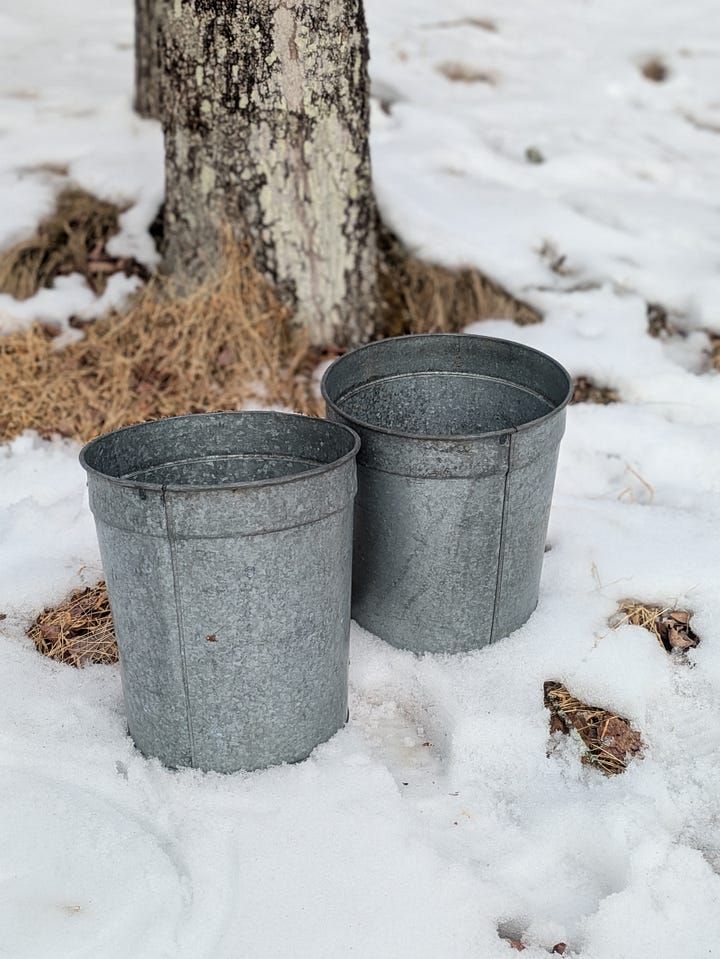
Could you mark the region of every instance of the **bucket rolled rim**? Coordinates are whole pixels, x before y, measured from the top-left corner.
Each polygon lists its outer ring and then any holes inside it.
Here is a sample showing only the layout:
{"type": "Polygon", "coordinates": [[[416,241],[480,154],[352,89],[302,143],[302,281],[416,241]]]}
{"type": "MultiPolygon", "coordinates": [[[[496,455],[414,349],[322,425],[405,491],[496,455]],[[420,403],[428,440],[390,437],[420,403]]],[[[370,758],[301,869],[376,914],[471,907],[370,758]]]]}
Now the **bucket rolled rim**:
{"type": "Polygon", "coordinates": [[[161,492],[187,493],[272,487],[298,482],[339,468],[356,457],[361,445],[360,438],[351,427],[319,417],[314,417],[299,413],[271,410],[226,410],[221,411],[185,414],[158,418],[128,425],[97,436],[83,446],[79,455],[80,464],[88,474],[119,486],[161,492]],[[329,463],[324,463],[301,472],[278,477],[252,481],[194,485],[188,484],[161,484],[114,476],[96,469],[87,462],[87,454],[90,448],[111,436],[135,430],[170,420],[196,420],[200,417],[226,416],[295,418],[304,421],[319,422],[331,428],[338,428],[349,434],[353,441],[352,448],[346,453],[329,463]]]}
{"type": "MultiPolygon", "coordinates": [[[[573,394],[573,380],[565,367],[552,357],[536,348],[515,341],[480,334],[460,333],[425,333],[423,334],[409,334],[373,341],[351,350],[339,357],[326,369],[321,381],[321,394],[328,407],[350,424],[372,432],[413,440],[437,443],[452,443],[473,441],[517,433],[535,427],[560,413],[569,403],[573,394]],[[327,389],[327,381],[334,367],[348,358],[364,351],[382,347],[382,345],[404,340],[425,340],[436,337],[481,340],[499,343],[538,357],[550,363],[566,377],[569,385],[565,397],[547,413],[524,423],[498,430],[466,434],[439,434],[411,433],[370,423],[347,413],[329,396],[327,389]]],[[[390,377],[380,377],[378,381],[390,377]]]]}

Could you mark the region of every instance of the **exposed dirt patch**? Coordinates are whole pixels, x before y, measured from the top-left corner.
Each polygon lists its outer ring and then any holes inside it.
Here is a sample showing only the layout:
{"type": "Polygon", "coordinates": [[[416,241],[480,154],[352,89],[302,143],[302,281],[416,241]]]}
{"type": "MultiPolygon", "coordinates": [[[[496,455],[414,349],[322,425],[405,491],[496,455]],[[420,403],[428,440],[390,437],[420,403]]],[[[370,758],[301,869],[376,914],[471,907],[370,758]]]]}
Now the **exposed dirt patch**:
{"type": "Polygon", "coordinates": [[[49,658],[78,667],[94,664],[112,664],[118,661],[118,652],[105,582],[100,582],[97,586],[74,591],[69,598],[56,607],[47,609],[38,616],[28,631],[28,635],[41,653],[49,658]]]}
{"type": "Polygon", "coordinates": [[[652,633],[665,651],[669,653],[682,656],[687,650],[698,646],[700,639],[690,625],[692,614],[689,610],[675,609],[671,606],[664,607],[627,600],[621,604],[617,614],[612,618],[611,625],[615,629],[626,623],[642,627],[652,633]]]}
{"type": "Polygon", "coordinates": [[[574,379],[574,388],[571,403],[591,403],[603,405],[614,403],[619,401],[619,395],[616,390],[596,384],[591,378],[584,376],[579,376],[574,379]]]}
{"type": "Polygon", "coordinates": [[[714,369],[720,372],[720,335],[711,332],[709,335],[711,350],[711,362],[714,369]]]}
{"type": "Polygon", "coordinates": [[[686,333],[675,324],[678,317],[659,303],[649,302],[646,307],[647,323],[647,331],[650,336],[654,338],[666,341],[678,337],[685,337],[686,333]]]}
{"type": "Polygon", "coordinates": [[[481,70],[470,65],[457,61],[446,61],[437,66],[437,71],[452,82],[470,84],[482,83],[490,85],[496,85],[498,78],[494,72],[490,71],[481,70]]]}
{"type": "Polygon", "coordinates": [[[544,685],[544,702],[550,713],[550,732],[576,733],[586,748],[582,762],[596,766],[608,775],[621,773],[626,769],[629,759],[640,753],[642,746],[641,734],[633,729],[627,720],[601,707],[591,706],[574,697],[564,685],[555,681],[547,681],[544,685]]]}
{"type": "Polygon", "coordinates": [[[643,77],[653,82],[658,83],[666,81],[669,77],[670,71],[666,64],[657,56],[646,58],[640,65],[640,71],[643,77]]]}
{"type": "Polygon", "coordinates": [[[50,287],[58,276],[80,273],[95,293],[102,293],[110,275],[120,272],[128,275],[148,276],[146,269],[134,259],[114,257],[108,254],[106,248],[107,242],[119,231],[118,218],[123,210],[114,204],[103,201],[81,189],[69,187],[59,195],[55,212],[41,222],[35,234],[0,253],[0,292],[9,294],[20,300],[27,299],[44,287],[50,287]]]}
{"type": "MultiPolygon", "coordinates": [[[[171,279],[153,276],[125,314],[111,314],[93,323],[82,323],[83,337],[58,349],[56,326],[39,324],[27,331],[0,337],[0,384],[4,401],[0,411],[0,441],[6,441],[26,429],[36,429],[43,437],[57,433],[83,441],[120,426],[164,416],[238,408],[249,402],[286,406],[315,416],[323,412],[313,376],[319,362],[339,354],[331,345],[326,350],[310,349],[306,337],[292,327],[290,314],[254,267],[248,252],[230,244],[215,276],[193,292],[178,294],[171,279]]],[[[451,269],[420,260],[380,226],[378,337],[427,332],[455,332],[482,318],[510,318],[521,324],[540,321],[538,313],[472,268],[451,269]]],[[[34,237],[6,252],[0,263],[6,290],[26,297],[61,274],[78,269],[99,292],[112,272],[136,267],[105,255],[105,244],[117,229],[118,208],[79,191],[66,191],[55,214],[42,224],[34,237]]]]}

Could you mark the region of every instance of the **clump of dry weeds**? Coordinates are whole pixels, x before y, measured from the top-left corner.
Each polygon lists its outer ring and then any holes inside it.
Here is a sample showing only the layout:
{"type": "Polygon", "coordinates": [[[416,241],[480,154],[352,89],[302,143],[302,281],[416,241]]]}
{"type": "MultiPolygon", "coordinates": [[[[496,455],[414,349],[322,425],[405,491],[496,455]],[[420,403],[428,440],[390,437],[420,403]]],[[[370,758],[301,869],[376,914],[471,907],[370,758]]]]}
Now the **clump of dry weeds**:
{"type": "Polygon", "coordinates": [[[20,300],[27,299],[43,287],[50,287],[58,276],[74,273],[81,273],[95,293],[102,293],[111,274],[119,272],[147,277],[147,272],[136,260],[110,256],[106,250],[107,241],[119,231],[118,218],[123,210],[113,203],[107,202],[79,188],[67,187],[58,197],[56,210],[40,224],[35,234],[0,253],[0,292],[9,294],[20,300]]]}
{"type": "MultiPolygon", "coordinates": [[[[194,291],[179,293],[170,279],[154,276],[124,315],[112,314],[84,327],[84,336],[58,350],[54,328],[42,324],[0,339],[0,385],[4,400],[0,413],[0,442],[30,428],[45,436],[56,433],[84,441],[100,433],[132,423],[164,416],[238,408],[249,402],[286,406],[315,416],[323,411],[312,377],[320,359],[337,354],[330,345],[325,352],[309,347],[307,337],[293,328],[289,311],[254,267],[249,251],[228,242],[225,257],[215,275],[194,291]]],[[[538,314],[471,268],[453,270],[417,259],[380,226],[378,337],[427,332],[453,332],[486,317],[511,318],[521,324],[540,321],[538,314]]],[[[40,227],[37,236],[0,256],[0,277],[14,294],[28,296],[61,273],[78,269],[92,284],[108,238],[116,231],[118,209],[78,190],[66,190],[61,196],[57,212],[40,227]]],[[[106,278],[110,269],[120,268],[119,261],[96,275],[106,278]]]]}
{"type": "Polygon", "coordinates": [[[664,607],[627,600],[621,604],[611,624],[614,629],[626,623],[641,627],[652,633],[665,651],[669,653],[677,652],[681,654],[699,644],[699,638],[690,626],[691,612],[683,609],[674,609],[670,606],[664,607]]]}
{"type": "Polygon", "coordinates": [[[472,322],[488,318],[511,319],[521,325],[541,322],[541,317],[533,308],[514,297],[475,269],[470,267],[452,269],[420,259],[407,250],[395,235],[382,226],[379,231],[379,279],[380,311],[377,328],[379,338],[414,333],[443,332],[458,332],[472,322]]]}
{"type": "Polygon", "coordinates": [[[437,68],[438,72],[452,82],[469,84],[482,83],[494,86],[497,82],[497,78],[496,74],[490,71],[479,69],[470,65],[457,61],[447,61],[440,64],[437,68]]]}
{"type": "Polygon", "coordinates": [[[0,338],[0,381],[5,402],[0,410],[0,439],[8,439],[27,428],[46,436],[55,433],[82,440],[130,423],[184,413],[237,408],[252,400],[288,406],[315,413],[319,404],[302,369],[308,355],[307,343],[290,329],[289,313],[255,269],[247,251],[231,249],[216,276],[188,295],[176,295],[171,282],[158,278],[150,282],[125,315],[113,314],[86,326],[84,338],[55,350],[51,331],[37,325],[27,331],[0,338]]]}
{"type": "Polygon", "coordinates": [[[94,664],[111,664],[118,661],[118,653],[113,624],[105,583],[101,581],[97,586],[74,591],[67,600],[53,608],[47,609],[36,618],[27,633],[41,653],[49,658],[78,667],[94,664]]]}
{"type": "Polygon", "coordinates": [[[544,702],[551,714],[550,732],[577,733],[587,749],[582,761],[596,766],[608,775],[617,774],[626,770],[628,758],[638,754],[643,746],[640,734],[630,726],[629,721],[603,708],[589,705],[574,697],[562,683],[549,681],[544,684],[544,702]]]}
{"type": "Polygon", "coordinates": [[[618,402],[619,396],[616,390],[596,384],[592,379],[586,376],[579,376],[574,379],[574,388],[571,403],[587,403],[605,405],[618,402]]]}
{"type": "Polygon", "coordinates": [[[714,369],[720,372],[720,335],[710,333],[709,335],[711,352],[711,362],[714,369]]]}

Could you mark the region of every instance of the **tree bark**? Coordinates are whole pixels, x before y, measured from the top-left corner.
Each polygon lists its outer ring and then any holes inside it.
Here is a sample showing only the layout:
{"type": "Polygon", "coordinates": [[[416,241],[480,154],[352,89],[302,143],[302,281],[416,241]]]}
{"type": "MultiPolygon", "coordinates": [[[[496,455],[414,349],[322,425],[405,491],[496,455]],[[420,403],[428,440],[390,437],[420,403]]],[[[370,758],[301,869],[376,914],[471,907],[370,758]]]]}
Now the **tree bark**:
{"type": "Polygon", "coordinates": [[[160,119],[160,97],[162,86],[162,68],[160,58],[160,38],[159,33],[164,0],[135,0],[135,101],[134,106],[137,113],[144,118],[160,119]]]}
{"type": "Polygon", "coordinates": [[[167,0],[162,33],[163,93],[162,113],[166,150],[165,265],[175,274],[198,282],[213,268],[221,251],[223,224],[229,225],[238,241],[250,240],[259,268],[273,280],[282,297],[294,307],[296,321],[308,330],[314,344],[354,344],[366,339],[373,326],[376,284],[375,206],[372,192],[368,138],[369,98],[367,33],[361,0],[167,0]]]}

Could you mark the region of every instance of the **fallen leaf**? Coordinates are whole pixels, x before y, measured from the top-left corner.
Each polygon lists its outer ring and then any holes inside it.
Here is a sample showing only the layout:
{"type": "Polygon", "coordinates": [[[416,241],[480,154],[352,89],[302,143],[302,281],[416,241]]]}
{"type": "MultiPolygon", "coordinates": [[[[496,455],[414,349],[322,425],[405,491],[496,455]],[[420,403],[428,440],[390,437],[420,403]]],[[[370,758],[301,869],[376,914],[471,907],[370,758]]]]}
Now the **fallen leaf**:
{"type": "Polygon", "coordinates": [[[603,748],[619,759],[623,759],[628,754],[635,754],[641,749],[642,741],[639,733],[632,729],[628,721],[613,715],[605,724],[600,742],[603,748]]]}
{"type": "Polygon", "coordinates": [[[687,649],[695,647],[697,644],[691,637],[672,626],[668,627],[667,635],[668,641],[671,647],[675,649],[687,649]]]}
{"type": "Polygon", "coordinates": [[[565,722],[555,713],[551,713],[550,722],[550,734],[560,732],[566,735],[570,732],[565,722]]]}

